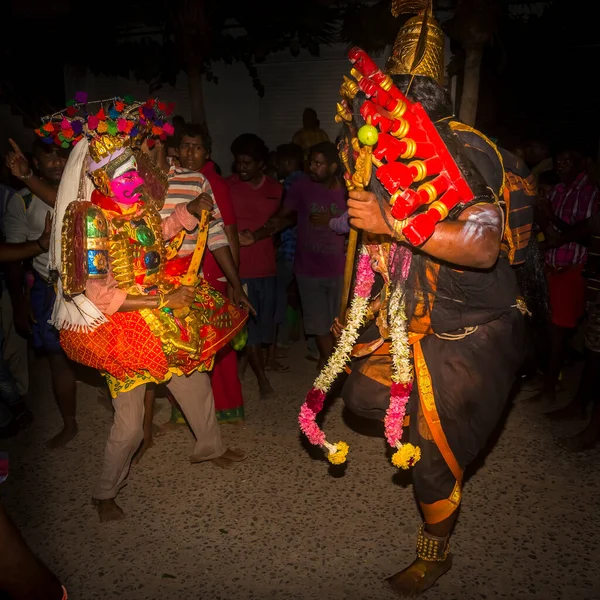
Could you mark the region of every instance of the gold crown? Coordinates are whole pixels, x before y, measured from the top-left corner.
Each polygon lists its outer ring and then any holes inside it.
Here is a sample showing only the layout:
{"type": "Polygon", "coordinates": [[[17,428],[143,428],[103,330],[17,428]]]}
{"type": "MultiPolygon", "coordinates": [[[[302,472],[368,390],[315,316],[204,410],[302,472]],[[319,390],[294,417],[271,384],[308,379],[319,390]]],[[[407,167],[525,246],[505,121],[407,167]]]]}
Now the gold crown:
{"type": "Polygon", "coordinates": [[[99,162],[103,159],[111,155],[116,151],[124,147],[129,146],[131,141],[129,137],[104,134],[91,140],[89,144],[89,152],[94,162],[99,162]]]}
{"type": "MultiPolygon", "coordinates": [[[[444,51],[445,43],[444,34],[433,16],[430,2],[426,2],[420,7],[424,9],[420,14],[408,20],[401,28],[394,43],[392,54],[386,63],[385,72],[391,75],[397,75],[406,74],[428,76],[442,84],[444,73],[444,51]],[[425,36],[425,40],[420,40],[421,36],[425,36]]],[[[418,6],[419,2],[404,2],[396,0],[393,4],[392,12],[394,16],[408,12],[413,12],[418,6]]]]}

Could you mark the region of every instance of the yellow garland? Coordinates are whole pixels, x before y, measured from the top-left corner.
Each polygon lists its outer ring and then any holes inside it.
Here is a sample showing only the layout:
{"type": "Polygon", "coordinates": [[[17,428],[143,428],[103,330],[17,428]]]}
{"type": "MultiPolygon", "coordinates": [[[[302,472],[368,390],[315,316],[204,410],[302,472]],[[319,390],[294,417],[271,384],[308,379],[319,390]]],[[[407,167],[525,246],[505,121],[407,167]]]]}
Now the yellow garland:
{"type": "Polygon", "coordinates": [[[392,455],[392,464],[398,468],[406,470],[413,466],[421,459],[421,451],[419,447],[416,447],[409,443],[405,444],[402,444],[398,450],[392,455]]]}
{"type": "Polygon", "coordinates": [[[345,463],[349,449],[349,445],[343,441],[339,441],[335,446],[335,452],[329,453],[327,457],[330,463],[335,465],[339,465],[345,463]]]}

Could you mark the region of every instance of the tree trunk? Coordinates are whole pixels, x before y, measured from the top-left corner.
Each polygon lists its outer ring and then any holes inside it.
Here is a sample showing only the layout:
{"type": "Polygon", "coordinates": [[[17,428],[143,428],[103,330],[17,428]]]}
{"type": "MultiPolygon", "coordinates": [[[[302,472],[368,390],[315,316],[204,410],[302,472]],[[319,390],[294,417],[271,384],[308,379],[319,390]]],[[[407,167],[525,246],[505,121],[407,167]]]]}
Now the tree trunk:
{"type": "Polygon", "coordinates": [[[191,117],[193,123],[202,124],[206,123],[206,115],[204,101],[202,75],[200,68],[194,65],[190,65],[187,70],[188,80],[188,85],[191,109],[191,117]]]}
{"type": "Polygon", "coordinates": [[[480,75],[480,70],[482,61],[484,46],[477,45],[465,47],[466,54],[465,59],[463,81],[462,94],[459,115],[459,120],[470,126],[474,126],[477,112],[480,75]]]}

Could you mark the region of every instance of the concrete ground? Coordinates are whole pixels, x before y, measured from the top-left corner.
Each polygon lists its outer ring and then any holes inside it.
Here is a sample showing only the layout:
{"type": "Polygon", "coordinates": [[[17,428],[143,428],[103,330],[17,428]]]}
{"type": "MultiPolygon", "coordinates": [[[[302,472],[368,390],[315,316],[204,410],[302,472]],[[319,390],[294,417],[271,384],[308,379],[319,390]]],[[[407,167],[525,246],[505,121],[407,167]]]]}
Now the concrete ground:
{"type": "MultiPolygon", "coordinates": [[[[333,600],[393,600],[394,596],[383,580],[412,561],[419,520],[410,483],[386,460],[384,439],[357,434],[342,420],[342,402],[337,400],[324,421],[329,439],[342,439],[350,443],[350,459],[343,475],[331,476],[328,464],[306,450],[299,435],[296,416],[314,374],[315,364],[305,360],[298,345],[292,349],[292,373],[272,375],[277,398],[260,402],[251,372],[245,379],[247,422],[242,426],[223,426],[224,437],[230,444],[250,451],[248,460],[225,472],[210,464],[189,464],[190,434],[183,429],[162,437],[132,472],[119,500],[128,517],[122,522],[100,525],[90,501],[90,488],[100,470],[103,449],[112,416],[98,401],[95,387],[79,384],[79,436],[63,451],[47,452],[42,443],[59,429],[60,420],[49,391],[49,372],[44,362],[37,364],[30,400],[37,421],[17,439],[0,443],[10,454],[10,476],[0,488],[2,499],[32,548],[60,577],[73,600],[240,600],[262,599],[333,600]]],[[[552,442],[555,435],[578,430],[579,425],[551,425],[540,414],[540,409],[517,399],[495,448],[465,487],[463,509],[453,540],[454,566],[426,595],[427,600],[489,599],[582,600],[600,599],[600,475],[598,451],[576,456],[566,454],[552,442]]],[[[169,413],[165,400],[154,422],[166,422],[169,413]]]]}

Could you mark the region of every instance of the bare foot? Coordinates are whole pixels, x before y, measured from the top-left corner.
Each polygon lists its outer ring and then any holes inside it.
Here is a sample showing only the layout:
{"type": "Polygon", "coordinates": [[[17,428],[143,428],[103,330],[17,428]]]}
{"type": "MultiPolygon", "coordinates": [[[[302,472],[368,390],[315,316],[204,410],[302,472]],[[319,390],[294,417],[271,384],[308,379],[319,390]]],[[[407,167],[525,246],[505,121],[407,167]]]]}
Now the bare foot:
{"type": "Polygon", "coordinates": [[[554,421],[570,421],[585,420],[585,411],[580,402],[572,402],[563,407],[549,412],[543,413],[547,418],[554,421]]]}
{"type": "Polygon", "coordinates": [[[444,561],[427,561],[417,558],[410,566],[396,574],[386,580],[391,586],[394,591],[402,597],[413,597],[419,595],[428,589],[443,575],[452,567],[452,556],[450,553],[444,561]]]}
{"type": "Polygon", "coordinates": [[[53,450],[61,448],[67,445],[71,440],[75,438],[78,432],[78,428],[76,424],[68,427],[64,427],[62,431],[50,440],[46,442],[46,448],[53,450]]]}
{"type": "MultiPolygon", "coordinates": [[[[235,463],[243,461],[247,458],[247,454],[239,449],[227,449],[222,455],[216,458],[210,460],[210,462],[219,467],[225,469],[232,468],[235,463]]],[[[193,457],[191,462],[194,462],[193,457]]]]}
{"type": "Polygon", "coordinates": [[[146,452],[148,450],[154,446],[153,439],[151,435],[149,438],[145,438],[142,443],[139,449],[137,454],[133,460],[133,464],[138,464],[146,452]]]}
{"type": "Polygon", "coordinates": [[[99,500],[93,499],[93,503],[97,510],[100,522],[102,523],[119,520],[125,518],[125,513],[116,503],[114,499],[104,500],[99,500]]]}

